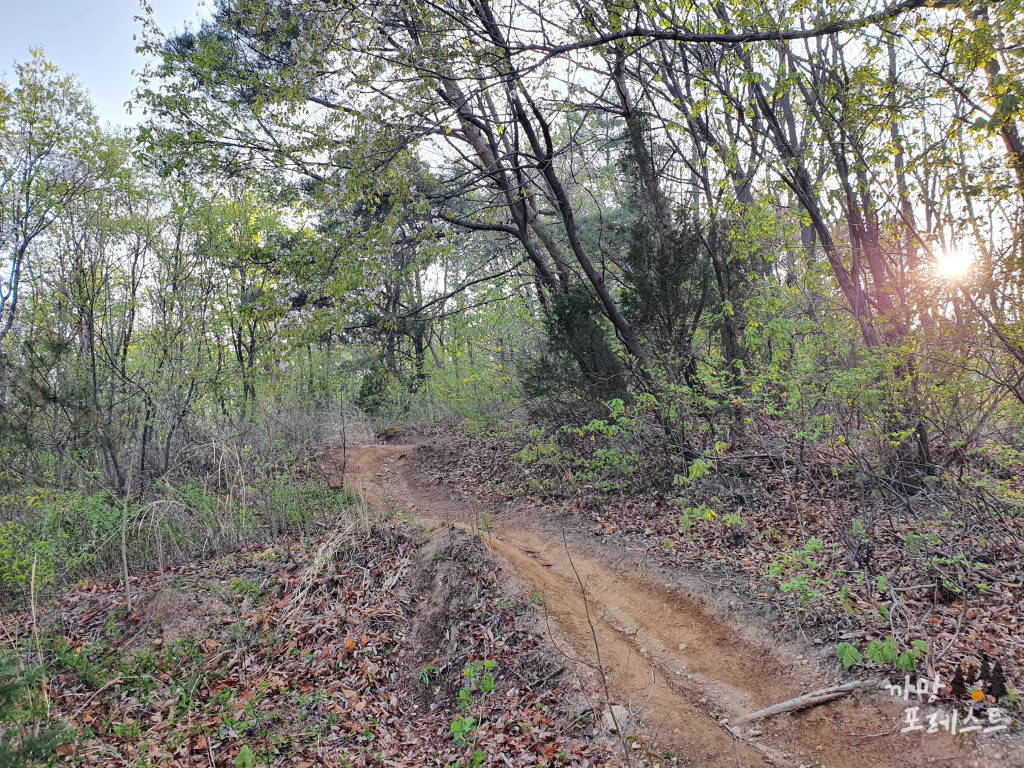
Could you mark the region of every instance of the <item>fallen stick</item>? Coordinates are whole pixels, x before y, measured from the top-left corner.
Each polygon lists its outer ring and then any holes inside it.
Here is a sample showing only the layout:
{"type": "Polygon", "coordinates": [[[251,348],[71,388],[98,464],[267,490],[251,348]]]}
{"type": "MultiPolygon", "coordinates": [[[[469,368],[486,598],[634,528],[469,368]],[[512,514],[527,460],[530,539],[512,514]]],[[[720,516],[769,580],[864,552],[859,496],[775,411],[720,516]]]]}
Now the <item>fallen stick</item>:
{"type": "Polygon", "coordinates": [[[847,695],[857,690],[879,687],[882,682],[879,678],[849,682],[799,696],[744,716],[729,722],[734,726],[741,725],[764,718],[821,704],[847,695]]]}

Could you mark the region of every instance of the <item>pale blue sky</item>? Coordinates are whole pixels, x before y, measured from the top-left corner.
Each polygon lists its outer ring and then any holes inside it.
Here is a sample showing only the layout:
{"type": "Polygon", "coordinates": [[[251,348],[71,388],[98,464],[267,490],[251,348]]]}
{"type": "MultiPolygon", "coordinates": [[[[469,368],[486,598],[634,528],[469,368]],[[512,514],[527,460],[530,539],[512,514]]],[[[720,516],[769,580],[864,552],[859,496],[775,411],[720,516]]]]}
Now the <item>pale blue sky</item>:
{"type": "MultiPolygon", "coordinates": [[[[12,61],[27,59],[29,46],[42,46],[48,58],[64,71],[77,74],[83,84],[90,92],[101,120],[119,124],[134,124],[143,119],[139,110],[129,117],[122,104],[130,98],[135,82],[132,71],[141,67],[143,60],[134,50],[136,43],[131,36],[140,30],[133,18],[141,13],[138,0],[0,0],[0,72],[10,72],[12,61]]],[[[207,7],[200,8],[201,0],[151,0],[157,20],[163,30],[182,29],[186,22],[196,22],[200,13],[208,11],[207,7]]]]}

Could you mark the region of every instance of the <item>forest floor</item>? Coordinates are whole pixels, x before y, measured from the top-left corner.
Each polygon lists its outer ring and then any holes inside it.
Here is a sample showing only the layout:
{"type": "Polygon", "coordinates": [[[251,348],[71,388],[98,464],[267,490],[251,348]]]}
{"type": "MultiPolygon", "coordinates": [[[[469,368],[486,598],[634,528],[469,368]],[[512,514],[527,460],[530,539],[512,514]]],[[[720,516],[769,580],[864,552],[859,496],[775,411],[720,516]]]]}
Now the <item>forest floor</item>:
{"type": "Polygon", "coordinates": [[[39,613],[0,617],[9,641],[45,661],[50,672],[46,690],[55,714],[73,727],[76,737],[57,752],[60,765],[230,768],[376,766],[391,768],[489,765],[524,768],[540,765],[592,768],[620,765],[600,725],[600,704],[568,691],[564,663],[548,644],[542,612],[504,571],[493,552],[469,532],[425,526],[356,508],[351,515],[325,521],[318,535],[289,537],[219,558],[178,565],[129,579],[130,604],[123,586],[99,582],[81,583],[55,606],[40,606],[39,613]]]}
{"type": "Polygon", "coordinates": [[[792,638],[776,632],[764,607],[749,600],[727,580],[709,580],[704,572],[650,557],[650,546],[629,546],[629,540],[591,534],[592,520],[544,505],[540,500],[493,493],[494,483],[483,482],[495,472],[496,454],[451,433],[406,427],[389,444],[354,446],[334,450],[332,460],[373,506],[395,505],[424,524],[456,526],[474,532],[515,572],[543,609],[550,638],[575,680],[574,691],[592,699],[610,699],[637,764],[644,756],[671,755],[666,764],[705,766],[752,766],[854,768],[878,766],[1024,766],[1024,750],[1018,737],[963,733],[955,737],[937,724],[944,702],[919,704],[922,728],[905,734],[906,712],[916,701],[904,701],[876,688],[810,708],[730,727],[748,713],[836,684],[842,679],[833,648],[807,637],[792,638]]]}

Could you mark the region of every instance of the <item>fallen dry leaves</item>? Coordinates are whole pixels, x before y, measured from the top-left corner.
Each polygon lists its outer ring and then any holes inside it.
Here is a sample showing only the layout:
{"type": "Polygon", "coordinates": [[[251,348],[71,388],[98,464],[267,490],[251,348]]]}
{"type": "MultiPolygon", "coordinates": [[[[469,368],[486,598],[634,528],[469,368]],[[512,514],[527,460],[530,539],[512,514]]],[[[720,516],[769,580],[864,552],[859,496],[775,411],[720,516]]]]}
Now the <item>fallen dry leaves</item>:
{"type": "Polygon", "coordinates": [[[481,749],[485,765],[508,766],[562,765],[588,768],[615,765],[609,749],[592,738],[588,715],[563,694],[552,653],[532,627],[536,619],[527,601],[509,589],[486,548],[466,534],[448,530],[442,543],[431,543],[415,528],[387,524],[366,529],[351,527],[308,541],[283,541],[271,548],[247,550],[209,563],[193,563],[132,579],[133,611],[126,611],[123,587],[85,583],[66,596],[45,634],[45,650],[56,671],[50,687],[58,714],[70,721],[80,737],[62,752],[61,762],[101,766],[246,766],[250,749],[256,766],[387,766],[391,768],[454,765],[481,749]],[[484,658],[495,662],[496,689],[467,711],[458,707],[464,664],[484,658]],[[451,733],[452,721],[462,713],[478,721],[474,746],[458,746],[451,733]]]}

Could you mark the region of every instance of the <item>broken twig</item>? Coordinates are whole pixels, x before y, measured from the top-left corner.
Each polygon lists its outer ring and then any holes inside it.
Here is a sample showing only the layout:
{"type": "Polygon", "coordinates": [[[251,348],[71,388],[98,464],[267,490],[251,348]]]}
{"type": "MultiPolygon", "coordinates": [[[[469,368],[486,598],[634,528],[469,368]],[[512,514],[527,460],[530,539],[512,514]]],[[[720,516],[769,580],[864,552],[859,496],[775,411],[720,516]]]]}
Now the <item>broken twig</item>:
{"type": "Polygon", "coordinates": [[[848,695],[854,691],[879,687],[882,681],[878,679],[870,679],[845,683],[802,695],[755,712],[732,721],[731,725],[742,725],[760,719],[821,704],[848,695]]]}

